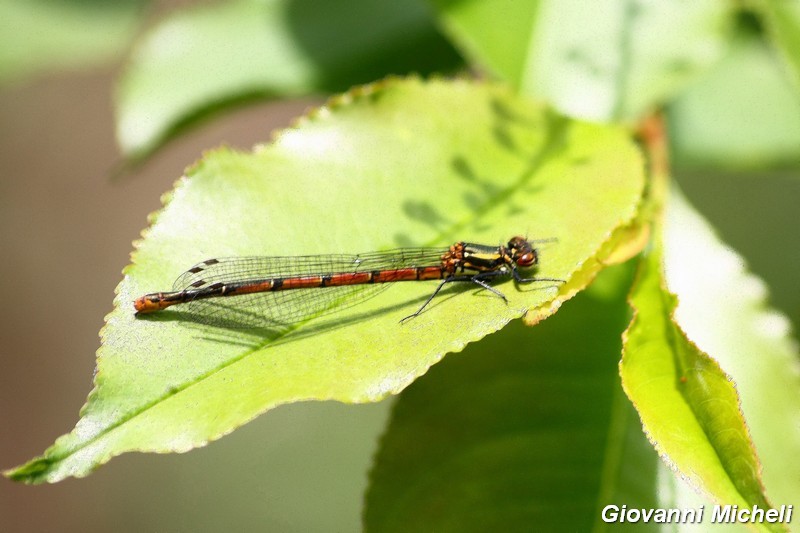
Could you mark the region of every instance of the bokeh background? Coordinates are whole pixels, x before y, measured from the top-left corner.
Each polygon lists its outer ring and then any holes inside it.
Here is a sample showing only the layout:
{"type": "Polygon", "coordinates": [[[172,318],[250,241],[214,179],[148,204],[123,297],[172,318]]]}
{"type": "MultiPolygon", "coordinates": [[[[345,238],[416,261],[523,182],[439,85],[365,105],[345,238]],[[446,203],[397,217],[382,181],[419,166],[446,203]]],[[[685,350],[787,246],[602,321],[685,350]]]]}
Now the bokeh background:
{"type": "MultiPolygon", "coordinates": [[[[98,67],[80,70],[58,69],[0,86],[0,423],[0,467],[7,469],[39,455],[60,435],[72,429],[91,386],[99,332],[135,240],[146,225],[146,215],[160,207],[160,196],[206,150],[224,143],[246,150],[321,100],[308,99],[274,104],[255,104],[220,117],[176,141],[141,168],[111,179],[121,157],[114,141],[113,90],[123,61],[122,57],[98,67]]],[[[115,459],[87,478],[67,480],[56,485],[25,486],[0,478],[0,531],[215,531],[219,530],[352,531],[360,529],[360,506],[372,454],[389,412],[390,401],[372,405],[348,406],[332,403],[311,403],[279,407],[210,446],[181,455],[128,454],[115,459]]],[[[746,257],[753,272],[769,282],[772,303],[789,316],[797,332],[800,321],[800,284],[796,282],[800,253],[799,215],[800,179],[794,170],[773,171],[771,176],[676,170],[677,178],[688,197],[718,229],[723,239],[746,257]]]]}

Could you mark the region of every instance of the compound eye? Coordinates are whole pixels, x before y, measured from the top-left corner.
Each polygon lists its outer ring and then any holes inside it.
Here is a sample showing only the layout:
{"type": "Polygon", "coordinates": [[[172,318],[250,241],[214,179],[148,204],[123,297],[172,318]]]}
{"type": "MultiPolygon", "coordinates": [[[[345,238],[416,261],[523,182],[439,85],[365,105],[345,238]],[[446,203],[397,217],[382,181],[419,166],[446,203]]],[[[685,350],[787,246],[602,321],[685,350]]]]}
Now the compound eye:
{"type": "Polygon", "coordinates": [[[516,257],[515,262],[517,266],[521,267],[525,267],[535,265],[537,262],[537,257],[535,252],[531,250],[523,254],[516,257]]]}

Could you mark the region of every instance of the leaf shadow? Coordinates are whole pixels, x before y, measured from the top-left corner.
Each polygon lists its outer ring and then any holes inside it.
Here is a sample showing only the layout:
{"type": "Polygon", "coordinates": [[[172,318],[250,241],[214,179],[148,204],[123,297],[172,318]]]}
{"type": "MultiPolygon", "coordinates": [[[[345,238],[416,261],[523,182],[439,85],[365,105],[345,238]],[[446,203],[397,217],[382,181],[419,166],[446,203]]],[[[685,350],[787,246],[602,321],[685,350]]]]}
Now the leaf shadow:
{"type": "MultiPolygon", "coordinates": [[[[495,97],[490,104],[495,123],[491,126],[494,139],[500,147],[512,153],[526,163],[516,176],[511,176],[502,183],[508,184],[503,187],[497,185],[497,180],[482,177],[475,164],[466,155],[458,154],[451,159],[451,167],[455,175],[475,188],[462,193],[463,202],[471,212],[487,211],[496,205],[504,207],[506,216],[516,216],[528,210],[528,206],[516,203],[514,192],[521,189],[533,194],[541,190],[544,185],[537,183],[531,183],[540,169],[551,159],[557,157],[567,147],[567,129],[570,122],[549,109],[543,113],[543,118],[539,119],[523,116],[501,100],[495,97]],[[516,139],[514,128],[530,129],[535,128],[542,130],[543,141],[532,150],[527,151],[516,139]]],[[[479,217],[475,217],[472,222],[477,231],[489,228],[488,224],[481,225],[479,217]]]]}

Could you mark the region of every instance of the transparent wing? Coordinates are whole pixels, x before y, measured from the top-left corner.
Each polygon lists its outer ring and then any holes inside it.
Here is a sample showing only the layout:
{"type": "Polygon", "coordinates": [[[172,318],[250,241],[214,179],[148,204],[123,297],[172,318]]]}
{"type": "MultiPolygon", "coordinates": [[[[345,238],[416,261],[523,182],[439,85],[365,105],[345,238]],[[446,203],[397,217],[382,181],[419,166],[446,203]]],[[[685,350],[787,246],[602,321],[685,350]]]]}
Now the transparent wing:
{"type": "MultiPolygon", "coordinates": [[[[243,257],[213,259],[199,263],[177,278],[172,288],[176,291],[203,288],[214,284],[312,276],[325,276],[343,273],[353,273],[426,266],[438,266],[446,250],[438,248],[405,248],[381,252],[376,252],[354,255],[243,257]]],[[[234,325],[242,327],[290,325],[304,320],[354,306],[388,288],[392,284],[380,283],[272,291],[196,300],[182,304],[181,308],[203,323],[234,325]]]]}

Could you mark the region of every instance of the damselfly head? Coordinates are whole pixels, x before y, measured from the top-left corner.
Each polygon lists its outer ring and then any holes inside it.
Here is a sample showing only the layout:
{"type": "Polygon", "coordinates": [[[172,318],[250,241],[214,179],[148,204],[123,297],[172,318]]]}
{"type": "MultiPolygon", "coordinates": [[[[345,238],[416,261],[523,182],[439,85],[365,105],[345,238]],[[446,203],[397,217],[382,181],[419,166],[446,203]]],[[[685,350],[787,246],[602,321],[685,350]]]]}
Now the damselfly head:
{"type": "Polygon", "coordinates": [[[538,262],[538,256],[536,250],[527,239],[521,236],[515,236],[509,240],[507,247],[511,253],[511,259],[518,267],[526,267],[535,266],[538,262]]]}

